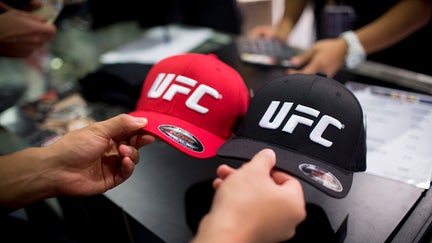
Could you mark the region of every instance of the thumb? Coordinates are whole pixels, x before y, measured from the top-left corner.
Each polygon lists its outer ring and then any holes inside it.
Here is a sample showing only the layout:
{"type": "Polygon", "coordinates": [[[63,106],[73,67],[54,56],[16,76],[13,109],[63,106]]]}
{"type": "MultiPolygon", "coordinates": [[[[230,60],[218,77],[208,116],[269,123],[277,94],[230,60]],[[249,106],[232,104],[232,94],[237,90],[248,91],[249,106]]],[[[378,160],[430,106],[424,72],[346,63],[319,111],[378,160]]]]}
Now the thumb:
{"type": "Polygon", "coordinates": [[[310,49],[308,50],[307,50],[298,54],[291,58],[291,62],[294,66],[299,67],[303,66],[311,59],[313,51],[310,49]]]}
{"type": "Polygon", "coordinates": [[[246,167],[249,169],[254,171],[254,175],[255,174],[269,175],[272,169],[276,163],[276,157],[274,151],[270,149],[264,149],[262,150],[256,154],[254,156],[249,163],[244,164],[244,167],[246,167]]]}
{"type": "Polygon", "coordinates": [[[99,129],[102,133],[107,135],[111,138],[116,141],[120,141],[125,140],[138,133],[140,129],[146,126],[148,122],[147,118],[139,117],[135,117],[130,115],[124,114],[119,115],[107,120],[100,122],[101,126],[100,125],[99,129]]]}

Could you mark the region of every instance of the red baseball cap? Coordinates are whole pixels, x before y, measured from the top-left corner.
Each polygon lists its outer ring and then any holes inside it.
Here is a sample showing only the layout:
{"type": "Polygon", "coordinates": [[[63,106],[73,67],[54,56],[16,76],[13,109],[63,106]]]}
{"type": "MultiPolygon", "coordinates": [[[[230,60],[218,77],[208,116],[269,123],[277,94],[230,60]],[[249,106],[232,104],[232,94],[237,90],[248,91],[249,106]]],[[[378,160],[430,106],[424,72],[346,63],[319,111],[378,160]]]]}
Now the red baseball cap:
{"type": "Polygon", "coordinates": [[[231,67],[221,61],[214,54],[187,53],[168,57],[155,64],[151,69],[145,79],[140,97],[136,105],[136,110],[130,113],[131,115],[148,118],[148,125],[142,129],[161,139],[175,148],[191,156],[198,158],[208,158],[216,155],[217,150],[233,133],[234,129],[245,115],[250,99],[247,87],[239,73],[231,67]]]}

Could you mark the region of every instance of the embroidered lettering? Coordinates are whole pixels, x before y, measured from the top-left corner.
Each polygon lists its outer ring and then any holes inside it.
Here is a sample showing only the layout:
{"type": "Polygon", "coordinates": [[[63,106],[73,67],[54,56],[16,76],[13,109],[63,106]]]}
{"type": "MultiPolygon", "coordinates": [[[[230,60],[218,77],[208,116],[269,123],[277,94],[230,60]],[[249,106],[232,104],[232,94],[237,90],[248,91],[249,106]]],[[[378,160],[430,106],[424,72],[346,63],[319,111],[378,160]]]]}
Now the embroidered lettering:
{"type": "MultiPolygon", "coordinates": [[[[275,115],[276,111],[280,105],[281,101],[272,101],[263,116],[259,122],[259,126],[263,128],[275,130],[280,127],[287,116],[293,105],[293,102],[284,102],[278,113],[275,115]]],[[[330,124],[340,130],[344,128],[344,126],[339,120],[324,114],[312,130],[309,136],[310,140],[319,144],[323,146],[328,147],[332,146],[333,142],[322,137],[323,134],[330,124]]],[[[281,131],[292,134],[299,123],[306,126],[312,127],[314,120],[297,114],[292,114],[288,119],[281,131]]],[[[298,104],[294,110],[304,114],[309,115],[316,118],[320,115],[320,111],[300,104],[298,104]]]]}
{"type": "Polygon", "coordinates": [[[161,97],[165,100],[170,101],[174,98],[176,94],[189,95],[188,99],[186,100],[185,105],[192,110],[203,114],[208,113],[209,109],[199,104],[200,100],[206,95],[208,95],[216,99],[221,99],[222,97],[217,90],[211,87],[204,84],[200,84],[191,94],[189,94],[198,82],[196,80],[180,75],[160,73],[156,78],[149,90],[147,94],[148,98],[159,98],[161,97]]]}

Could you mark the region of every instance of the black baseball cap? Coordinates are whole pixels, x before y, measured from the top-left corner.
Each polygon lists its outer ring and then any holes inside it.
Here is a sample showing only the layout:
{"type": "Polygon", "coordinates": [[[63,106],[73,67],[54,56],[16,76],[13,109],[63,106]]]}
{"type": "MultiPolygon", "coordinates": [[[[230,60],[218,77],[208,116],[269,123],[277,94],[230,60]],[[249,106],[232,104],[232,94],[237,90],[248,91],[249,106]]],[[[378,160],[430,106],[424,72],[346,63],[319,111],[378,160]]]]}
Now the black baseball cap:
{"type": "Polygon", "coordinates": [[[301,74],[292,74],[277,78],[264,84],[256,93],[252,99],[246,114],[234,135],[223,144],[217,151],[218,156],[245,160],[249,160],[259,151],[265,148],[272,148],[276,154],[276,168],[287,172],[303,180],[322,191],[335,198],[342,198],[347,195],[351,187],[354,172],[366,170],[366,135],[363,112],[359,102],[352,92],[341,83],[321,75],[301,74]]]}

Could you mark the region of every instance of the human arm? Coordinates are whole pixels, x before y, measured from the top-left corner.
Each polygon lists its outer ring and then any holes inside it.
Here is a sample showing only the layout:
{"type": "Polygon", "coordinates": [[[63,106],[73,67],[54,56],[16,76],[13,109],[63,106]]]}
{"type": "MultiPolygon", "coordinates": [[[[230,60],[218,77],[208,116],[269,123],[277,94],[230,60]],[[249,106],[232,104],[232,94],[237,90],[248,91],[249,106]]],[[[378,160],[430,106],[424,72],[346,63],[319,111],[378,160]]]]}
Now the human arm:
{"type": "Polygon", "coordinates": [[[257,38],[265,38],[276,39],[280,41],[285,42],[290,34],[292,30],[301,16],[304,10],[309,3],[309,0],[285,0],[285,6],[283,15],[276,25],[272,26],[273,25],[259,25],[251,29],[248,34],[250,37],[257,38]]]}
{"type": "Polygon", "coordinates": [[[221,165],[217,171],[218,177],[213,184],[216,190],[210,212],[201,220],[196,237],[191,242],[196,243],[204,242],[208,243],[215,242],[234,242],[238,243],[247,242],[281,242],[294,236],[297,225],[305,219],[306,215],[303,191],[300,182],[288,174],[273,169],[276,159],[273,151],[266,149],[255,155],[252,160],[236,170],[226,165],[221,165]]]}
{"type": "Polygon", "coordinates": [[[135,164],[139,162],[138,148],[154,141],[154,137],[140,132],[147,123],[147,119],[140,119],[124,114],[107,120],[95,123],[81,129],[67,133],[60,139],[51,145],[44,147],[30,148],[0,157],[0,207],[8,209],[14,209],[39,200],[57,196],[84,196],[102,193],[120,184],[130,177],[134,169],[135,164]]]}
{"type": "Polygon", "coordinates": [[[0,56],[13,57],[25,57],[30,56],[33,52],[41,47],[46,43],[52,41],[56,33],[56,27],[52,24],[46,23],[44,18],[41,17],[26,11],[15,9],[1,2],[0,3],[0,9],[4,9],[4,12],[0,14],[0,56]]]}
{"type": "Polygon", "coordinates": [[[21,10],[28,11],[30,12],[38,9],[42,6],[42,2],[39,0],[3,0],[1,1],[0,2],[0,9],[1,9],[5,10],[5,6],[10,7],[16,8],[21,10]]]}
{"type": "Polygon", "coordinates": [[[371,54],[384,49],[400,41],[427,24],[431,20],[432,12],[432,0],[402,0],[379,18],[371,24],[357,30],[356,33],[367,54],[371,54]]]}
{"type": "MultiPolygon", "coordinates": [[[[428,0],[402,0],[395,5],[374,21],[355,31],[356,34],[367,55],[383,50],[399,42],[424,26],[430,21],[432,13],[432,1],[428,0]]],[[[304,66],[298,70],[290,69],[287,73],[307,73],[311,74],[319,72],[323,72],[332,78],[344,63],[348,48],[347,44],[343,38],[339,37],[332,39],[325,39],[318,41],[310,48],[304,52],[292,58],[291,62],[296,66],[304,66]]]]}

